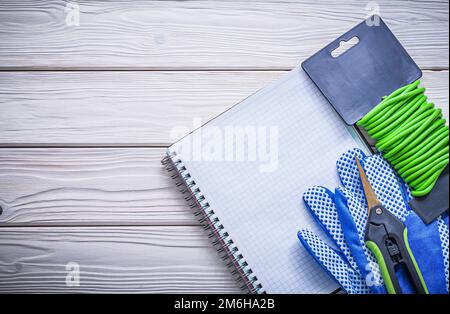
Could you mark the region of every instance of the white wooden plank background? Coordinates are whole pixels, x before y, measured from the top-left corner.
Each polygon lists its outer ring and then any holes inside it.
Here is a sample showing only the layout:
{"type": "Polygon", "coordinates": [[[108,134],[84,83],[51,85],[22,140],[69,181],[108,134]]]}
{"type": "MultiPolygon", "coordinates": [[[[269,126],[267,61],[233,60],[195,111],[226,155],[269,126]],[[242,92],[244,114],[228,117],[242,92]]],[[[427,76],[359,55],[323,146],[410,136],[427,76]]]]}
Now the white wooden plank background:
{"type": "MultiPolygon", "coordinates": [[[[270,82],[367,16],[365,1],[258,0],[246,1],[78,1],[81,11],[80,26],[68,27],[65,23],[67,1],[55,0],[0,1],[0,228],[0,292],[238,292],[237,287],[220,260],[159,162],[167,145],[174,140],[169,133],[176,126],[192,127],[192,118],[200,118],[206,121],[270,82]],[[81,287],[68,287],[65,283],[67,262],[79,262],[81,269],[81,287]]],[[[428,88],[428,95],[448,113],[448,1],[384,1],[377,1],[382,16],[424,71],[423,85],[428,88]]]]}
{"type": "Polygon", "coordinates": [[[74,228],[60,227],[55,229],[43,228],[0,228],[0,248],[2,252],[0,256],[0,293],[12,292],[19,293],[40,292],[44,293],[57,292],[71,293],[76,292],[108,292],[165,293],[169,292],[188,293],[212,293],[216,292],[233,293],[240,292],[230,273],[216,257],[216,252],[209,246],[207,238],[199,228],[191,227],[109,227],[74,228]],[[66,264],[76,262],[81,268],[80,286],[66,286],[66,264]]]}
{"type": "Polygon", "coordinates": [[[3,209],[3,213],[0,217],[0,225],[96,225],[198,225],[192,212],[177,189],[173,181],[161,165],[165,149],[161,148],[124,148],[120,149],[100,148],[74,148],[42,149],[0,149],[0,205],[3,209]]]}
{"type": "MultiPolygon", "coordinates": [[[[94,75],[90,72],[10,72],[2,73],[0,83],[0,125],[0,145],[53,144],[92,145],[97,144],[122,145],[166,146],[179,139],[170,132],[177,127],[184,127],[191,131],[194,127],[194,118],[206,122],[283,74],[279,71],[196,72],[116,72],[99,72],[94,75]]],[[[423,86],[428,88],[427,94],[437,105],[442,107],[448,118],[448,71],[424,71],[423,86]]]]}
{"type": "MultiPolygon", "coordinates": [[[[0,224],[87,225],[107,224],[153,225],[166,224],[171,225],[196,224],[193,215],[160,163],[164,155],[165,148],[35,148],[31,149],[17,148],[2,148],[0,152],[0,205],[4,209],[0,219],[0,224]]],[[[147,92],[144,85],[138,89],[126,90],[128,85],[115,84],[105,87],[106,80],[89,80],[89,73],[69,73],[81,84],[56,83],[61,75],[58,71],[51,80],[33,79],[17,85],[17,73],[12,73],[7,81],[20,90],[6,96],[5,112],[25,117],[22,123],[29,123],[29,130],[39,130],[31,139],[37,143],[43,134],[47,140],[57,132],[58,139],[63,137],[77,143],[77,133],[71,130],[101,130],[109,133],[110,140],[124,137],[124,142],[133,143],[133,138],[157,139],[157,143],[165,141],[163,137],[176,125],[192,126],[191,117],[201,117],[208,119],[229,108],[229,98],[241,99],[258,86],[242,84],[240,88],[237,84],[244,81],[253,82],[258,80],[265,83],[273,78],[273,73],[240,73],[244,78],[231,74],[234,80],[229,80],[229,73],[222,75],[218,73],[206,74],[202,80],[198,79],[194,96],[185,97],[189,92],[184,89],[179,92],[163,86],[170,86],[170,82],[159,80],[158,87],[151,86],[147,92]],[[138,121],[142,120],[141,128],[135,128],[131,135],[127,131],[127,126],[107,126],[108,119],[102,120],[96,115],[98,111],[123,112],[126,118],[122,117],[130,129],[138,121]],[[86,105],[78,112],[83,112],[81,117],[70,110],[57,109],[62,104],[79,101],[80,97],[86,98],[86,105]],[[61,95],[64,100],[50,100],[54,107],[48,107],[42,115],[34,115],[49,102],[47,94],[61,95]],[[152,111],[147,111],[143,108],[129,110],[134,104],[138,106],[148,100],[152,111]],[[216,94],[224,99],[216,99],[220,106],[209,108],[208,104],[216,94]],[[181,108],[159,117],[158,114],[177,104],[181,108]],[[45,89],[46,84],[50,86],[62,85],[58,91],[45,89]],[[94,91],[83,97],[83,88],[88,86],[94,91]],[[40,130],[40,126],[54,118],[55,122],[40,130]],[[90,99],[97,99],[95,108],[88,105],[90,99]],[[38,93],[40,80],[46,93],[38,93]],[[59,120],[64,121],[67,128],[55,124],[59,120]],[[70,126],[69,119],[74,119],[77,127],[70,126]],[[141,112],[148,112],[149,116],[141,118],[141,112]],[[30,91],[26,92],[24,86],[30,86],[30,91]],[[152,125],[151,121],[157,121],[157,126],[152,125]],[[69,88],[76,85],[76,90],[69,88]]],[[[441,104],[448,118],[448,75],[448,71],[436,72],[426,71],[422,85],[430,87],[427,93],[432,101],[441,104]]],[[[180,82],[185,88],[189,81],[184,79],[192,74],[175,72],[168,75],[172,80],[180,82]]],[[[22,127],[11,127],[15,120],[10,117],[2,120],[6,122],[0,128],[21,131],[22,127]]],[[[129,80],[141,81],[143,77],[141,72],[131,74],[129,80]]],[[[21,136],[15,134],[11,143],[20,143],[21,136]]],[[[95,139],[95,132],[89,138],[80,135],[81,139],[95,139]]],[[[32,77],[38,78],[40,73],[32,73],[32,77]]],[[[29,80],[30,72],[25,76],[29,80]]]]}
{"type": "MultiPolygon", "coordinates": [[[[2,0],[0,4],[0,65],[6,68],[104,68],[181,69],[269,69],[291,69],[304,59],[364,19],[370,11],[366,10],[367,1],[354,0],[262,1],[147,1],[111,0],[98,1],[85,0],[71,1],[80,5],[80,26],[66,27],[66,1],[58,0],[2,0]]],[[[380,13],[419,65],[424,68],[448,67],[448,1],[434,1],[376,0],[380,13]]]]}
{"type": "Polygon", "coordinates": [[[167,145],[176,139],[170,137],[170,132],[173,127],[182,126],[193,129],[193,118],[199,118],[205,122],[224,111],[232,105],[261,88],[284,72],[176,72],[98,72],[94,75],[90,72],[15,72],[3,73],[0,82],[0,119],[5,122],[0,125],[0,144],[14,144],[39,143],[52,144],[59,143],[88,144],[101,143],[114,144],[123,143],[128,144],[167,145]]]}

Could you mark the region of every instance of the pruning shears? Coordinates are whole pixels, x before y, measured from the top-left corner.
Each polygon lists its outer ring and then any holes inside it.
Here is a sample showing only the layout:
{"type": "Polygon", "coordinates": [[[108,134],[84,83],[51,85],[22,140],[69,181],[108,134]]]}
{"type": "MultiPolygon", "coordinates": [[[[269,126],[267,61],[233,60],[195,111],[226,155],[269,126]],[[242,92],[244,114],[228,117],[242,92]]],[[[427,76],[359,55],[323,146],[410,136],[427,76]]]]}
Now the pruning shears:
{"type": "Polygon", "coordinates": [[[408,243],[408,232],[406,227],[403,222],[393,215],[390,211],[386,209],[378,199],[362,167],[357,156],[356,161],[368,206],[368,220],[366,225],[365,238],[365,243],[377,260],[384,282],[386,289],[389,294],[398,294],[403,293],[396,273],[402,268],[407,272],[410,282],[416,293],[421,294],[428,294],[428,290],[416,261],[408,243]]]}

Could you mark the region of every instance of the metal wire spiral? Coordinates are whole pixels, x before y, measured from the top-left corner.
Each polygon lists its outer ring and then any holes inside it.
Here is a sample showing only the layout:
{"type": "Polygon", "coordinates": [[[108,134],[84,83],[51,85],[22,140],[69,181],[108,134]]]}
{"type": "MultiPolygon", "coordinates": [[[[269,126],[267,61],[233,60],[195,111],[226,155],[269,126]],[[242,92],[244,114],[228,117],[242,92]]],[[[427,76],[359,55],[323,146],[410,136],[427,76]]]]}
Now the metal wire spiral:
{"type": "Polygon", "coordinates": [[[169,153],[161,162],[170,173],[181,193],[185,194],[185,199],[193,210],[195,215],[202,226],[208,232],[208,236],[212,241],[213,246],[215,247],[221,258],[226,263],[226,267],[230,269],[232,274],[237,282],[241,284],[240,287],[245,292],[261,294],[265,293],[262,286],[236,245],[215,213],[197,185],[176,153],[169,153]]]}

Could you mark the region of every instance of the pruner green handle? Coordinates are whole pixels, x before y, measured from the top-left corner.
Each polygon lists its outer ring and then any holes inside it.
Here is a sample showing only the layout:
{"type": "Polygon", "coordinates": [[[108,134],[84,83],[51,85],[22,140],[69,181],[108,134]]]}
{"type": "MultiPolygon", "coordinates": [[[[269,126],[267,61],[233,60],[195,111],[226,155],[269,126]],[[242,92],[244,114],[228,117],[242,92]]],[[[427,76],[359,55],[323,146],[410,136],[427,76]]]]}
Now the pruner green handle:
{"type": "Polygon", "coordinates": [[[399,267],[402,267],[408,272],[410,280],[417,294],[428,294],[428,290],[413,254],[409,246],[407,229],[403,223],[381,205],[377,205],[370,209],[368,222],[366,227],[365,242],[367,246],[376,257],[383,279],[386,289],[389,294],[398,294],[402,293],[397,274],[399,267]]]}

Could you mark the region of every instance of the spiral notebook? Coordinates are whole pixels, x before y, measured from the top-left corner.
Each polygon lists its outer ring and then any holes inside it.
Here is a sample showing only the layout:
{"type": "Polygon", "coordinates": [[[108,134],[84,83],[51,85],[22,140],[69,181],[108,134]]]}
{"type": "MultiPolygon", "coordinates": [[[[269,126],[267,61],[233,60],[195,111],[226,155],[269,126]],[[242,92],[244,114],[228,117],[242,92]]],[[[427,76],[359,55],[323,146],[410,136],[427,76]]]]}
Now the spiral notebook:
{"type": "Polygon", "coordinates": [[[344,123],[301,68],[296,68],[277,81],[256,93],[183,138],[168,149],[167,156],[163,161],[199,218],[209,233],[213,243],[236,275],[244,288],[256,293],[331,293],[339,287],[316,263],[298,242],[296,235],[301,228],[307,227],[320,234],[320,231],[303,205],[301,195],[309,187],[315,184],[331,187],[338,186],[339,180],[335,168],[335,163],[341,153],[352,147],[366,148],[355,131],[344,123]]]}

